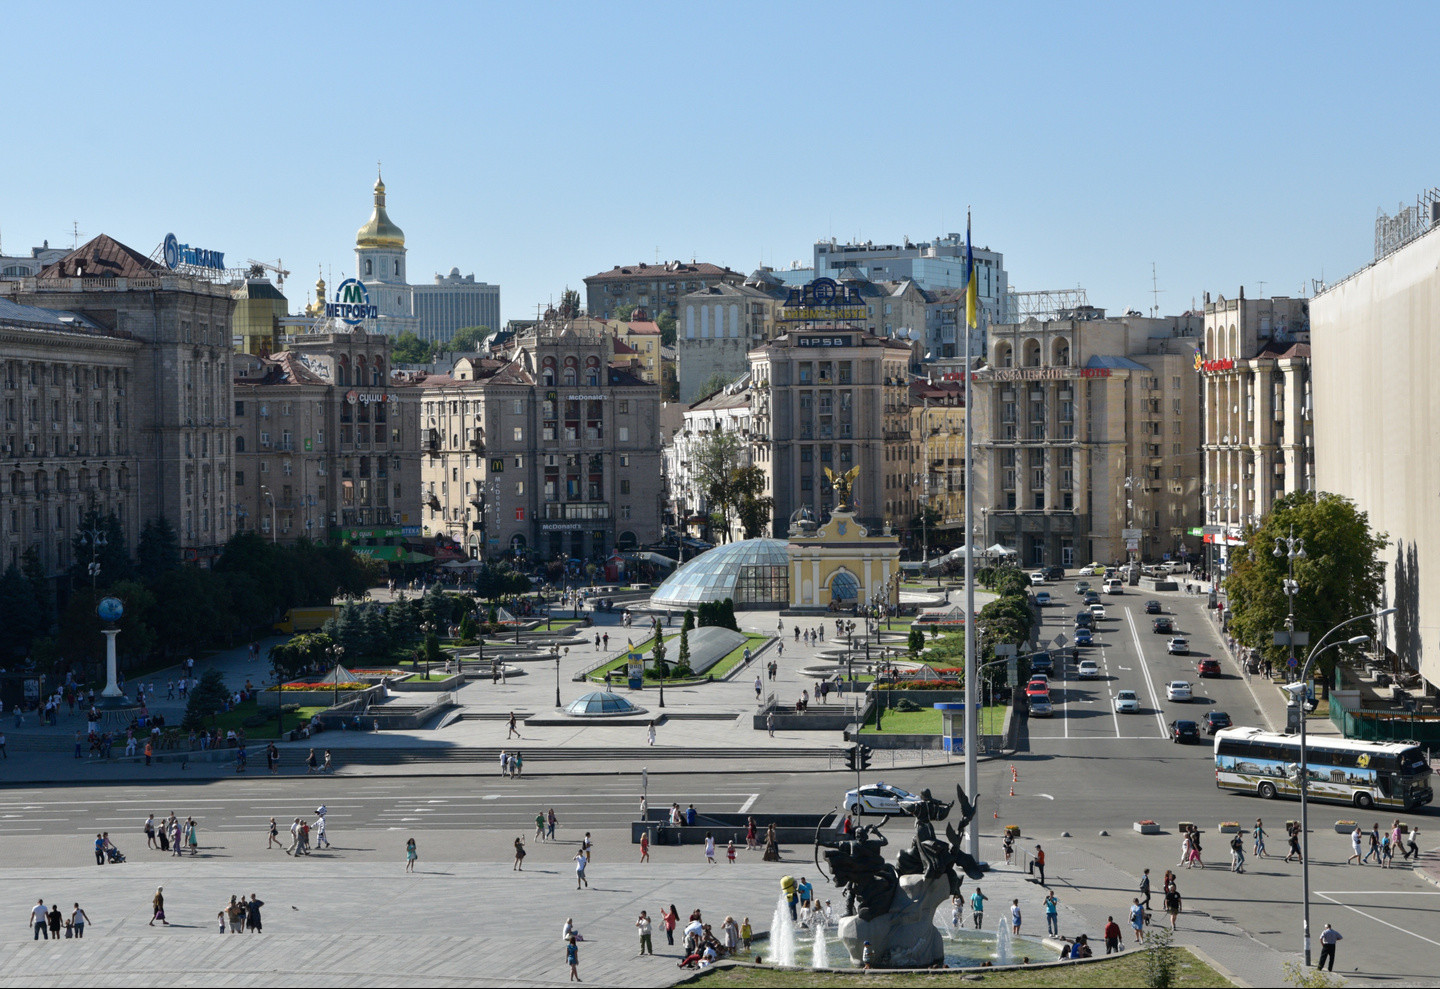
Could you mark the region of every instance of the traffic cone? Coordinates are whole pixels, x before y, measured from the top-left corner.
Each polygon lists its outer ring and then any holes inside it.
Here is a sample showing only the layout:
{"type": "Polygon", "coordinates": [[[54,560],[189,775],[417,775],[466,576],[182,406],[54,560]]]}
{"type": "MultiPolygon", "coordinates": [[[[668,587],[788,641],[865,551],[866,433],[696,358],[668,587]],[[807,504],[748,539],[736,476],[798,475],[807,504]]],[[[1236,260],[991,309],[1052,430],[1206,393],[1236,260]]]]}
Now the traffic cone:
{"type": "Polygon", "coordinates": [[[1009,796],[1014,797],[1015,796],[1015,792],[1013,784],[1010,789],[1009,796]]]}
{"type": "Polygon", "coordinates": [[[1012,773],[1012,782],[1018,782],[1018,770],[1013,766],[1011,767],[1012,773]]]}

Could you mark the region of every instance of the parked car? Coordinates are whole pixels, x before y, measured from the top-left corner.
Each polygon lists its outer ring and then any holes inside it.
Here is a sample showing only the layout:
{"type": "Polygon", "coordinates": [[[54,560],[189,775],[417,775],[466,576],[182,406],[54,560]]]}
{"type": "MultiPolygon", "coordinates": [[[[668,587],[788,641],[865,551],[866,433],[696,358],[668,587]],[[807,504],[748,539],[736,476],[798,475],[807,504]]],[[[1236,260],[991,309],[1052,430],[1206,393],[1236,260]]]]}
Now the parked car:
{"type": "Polygon", "coordinates": [[[1036,605],[1042,607],[1050,605],[1052,601],[1051,596],[1048,591],[1041,591],[1036,593],[1035,598],[1036,605]]]}
{"type": "Polygon", "coordinates": [[[1100,675],[1099,663],[1092,659],[1080,660],[1077,666],[1077,674],[1080,679],[1097,679],[1100,675]]]}
{"type": "Polygon", "coordinates": [[[1075,630],[1074,637],[1075,646],[1089,646],[1093,644],[1093,635],[1092,630],[1088,627],[1080,627],[1075,630]]]}
{"type": "Polygon", "coordinates": [[[918,799],[907,790],[882,782],[878,782],[846,792],[842,805],[845,812],[852,815],[875,814],[899,815],[903,813],[900,806],[900,800],[918,799]]]}
{"type": "Polygon", "coordinates": [[[1197,665],[1197,676],[1201,677],[1218,678],[1223,674],[1218,660],[1211,658],[1201,659],[1197,665]]]}
{"type": "Polygon", "coordinates": [[[1046,576],[1047,580],[1063,580],[1065,576],[1064,568],[1060,566],[1049,566],[1042,569],[1046,576]]]}
{"type": "Polygon", "coordinates": [[[1205,728],[1208,734],[1214,735],[1218,730],[1231,727],[1233,723],[1228,713],[1221,711],[1209,711],[1205,717],[1205,728]]]}
{"type": "Polygon", "coordinates": [[[1174,635],[1175,631],[1174,621],[1169,617],[1163,616],[1153,619],[1152,624],[1153,633],[1174,635]]]}
{"type": "Polygon", "coordinates": [[[1188,655],[1189,651],[1189,645],[1187,639],[1181,636],[1175,636],[1169,640],[1167,647],[1167,653],[1174,655],[1188,655]]]}
{"type": "Polygon", "coordinates": [[[1198,743],[1201,739],[1200,727],[1197,722],[1190,720],[1176,720],[1171,723],[1171,738],[1173,743],[1198,743]]]}
{"type": "Polygon", "coordinates": [[[1162,613],[1161,603],[1157,600],[1152,599],[1145,602],[1145,612],[1148,614],[1153,614],[1157,615],[1162,613]]]}
{"type": "Polygon", "coordinates": [[[1116,695],[1114,701],[1114,710],[1118,713],[1138,713],[1139,709],[1138,698],[1134,690],[1119,690],[1116,695]]]}
{"type": "Polygon", "coordinates": [[[1166,699],[1173,702],[1188,702],[1192,700],[1191,686],[1188,682],[1176,680],[1166,683],[1166,699]]]}

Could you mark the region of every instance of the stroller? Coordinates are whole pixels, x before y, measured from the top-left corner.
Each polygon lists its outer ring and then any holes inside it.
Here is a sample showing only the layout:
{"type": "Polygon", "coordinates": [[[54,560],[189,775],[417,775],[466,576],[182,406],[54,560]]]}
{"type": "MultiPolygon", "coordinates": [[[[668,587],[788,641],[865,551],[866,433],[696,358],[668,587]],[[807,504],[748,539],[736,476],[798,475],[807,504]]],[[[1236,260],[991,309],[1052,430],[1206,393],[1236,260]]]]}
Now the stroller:
{"type": "Polygon", "coordinates": [[[106,846],[105,851],[107,862],[111,864],[116,864],[126,862],[126,856],[117,848],[112,844],[106,846]]]}

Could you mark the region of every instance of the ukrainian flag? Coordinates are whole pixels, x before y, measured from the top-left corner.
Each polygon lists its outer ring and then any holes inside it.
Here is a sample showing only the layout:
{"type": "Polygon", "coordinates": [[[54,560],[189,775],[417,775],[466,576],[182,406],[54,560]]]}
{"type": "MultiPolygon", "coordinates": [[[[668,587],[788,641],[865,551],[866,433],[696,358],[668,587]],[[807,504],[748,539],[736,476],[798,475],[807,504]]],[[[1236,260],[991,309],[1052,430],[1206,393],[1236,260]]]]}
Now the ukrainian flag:
{"type": "Polygon", "coordinates": [[[965,293],[966,323],[969,328],[973,329],[978,327],[978,287],[973,256],[973,248],[971,236],[970,219],[967,212],[966,261],[965,268],[965,293]]]}

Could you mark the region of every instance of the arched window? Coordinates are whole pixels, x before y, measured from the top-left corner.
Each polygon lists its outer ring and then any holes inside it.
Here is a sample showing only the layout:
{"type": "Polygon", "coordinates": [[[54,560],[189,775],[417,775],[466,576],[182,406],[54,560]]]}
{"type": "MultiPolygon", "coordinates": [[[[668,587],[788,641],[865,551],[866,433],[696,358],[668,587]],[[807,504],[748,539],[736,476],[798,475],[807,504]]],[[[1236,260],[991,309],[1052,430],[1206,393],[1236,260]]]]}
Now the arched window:
{"type": "Polygon", "coordinates": [[[394,274],[397,278],[401,273],[401,261],[397,258],[394,262],[394,274]]]}
{"type": "Polygon", "coordinates": [[[366,259],[364,262],[364,272],[366,276],[373,276],[373,265],[371,259],[366,259]]]}
{"type": "Polygon", "coordinates": [[[567,367],[564,372],[563,381],[564,385],[569,386],[575,386],[577,383],[577,370],[573,367],[567,367]]]}
{"type": "Polygon", "coordinates": [[[349,382],[349,370],[348,359],[342,355],[336,363],[336,384],[340,386],[348,386],[349,382]]]}

